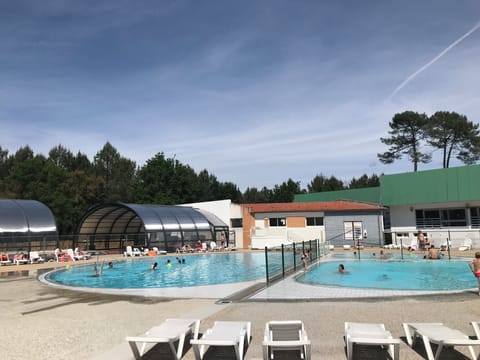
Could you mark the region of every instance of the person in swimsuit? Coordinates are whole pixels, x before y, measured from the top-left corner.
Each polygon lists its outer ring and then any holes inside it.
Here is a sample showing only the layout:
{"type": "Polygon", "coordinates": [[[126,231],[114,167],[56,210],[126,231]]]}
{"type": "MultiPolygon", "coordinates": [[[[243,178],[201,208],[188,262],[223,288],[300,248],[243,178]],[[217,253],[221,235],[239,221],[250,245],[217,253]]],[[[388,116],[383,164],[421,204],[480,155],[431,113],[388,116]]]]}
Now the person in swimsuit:
{"type": "Polygon", "coordinates": [[[479,286],[478,294],[480,297],[480,251],[477,251],[475,254],[475,258],[469,262],[469,266],[473,274],[478,280],[478,288],[479,286]]]}

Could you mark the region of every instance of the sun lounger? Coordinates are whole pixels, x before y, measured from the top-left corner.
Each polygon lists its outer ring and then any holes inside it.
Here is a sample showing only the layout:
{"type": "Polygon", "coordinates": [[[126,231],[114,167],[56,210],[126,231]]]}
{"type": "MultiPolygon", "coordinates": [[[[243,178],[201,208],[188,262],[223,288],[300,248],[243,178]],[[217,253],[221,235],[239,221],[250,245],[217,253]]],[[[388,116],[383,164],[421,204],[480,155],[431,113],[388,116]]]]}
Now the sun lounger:
{"type": "Polygon", "coordinates": [[[38,251],[31,251],[29,254],[30,263],[32,264],[35,263],[43,263],[45,260],[39,255],[38,251]]]}
{"type": "Polygon", "coordinates": [[[468,238],[467,237],[464,241],[463,245],[462,245],[457,249],[460,251],[467,251],[472,249],[472,240],[468,238]]]}
{"type": "Polygon", "coordinates": [[[3,254],[1,255],[0,256],[0,266],[3,265],[11,265],[12,263],[12,262],[9,258],[7,254],[3,254]]]}
{"type": "Polygon", "coordinates": [[[353,359],[353,349],[355,344],[360,345],[387,346],[389,354],[393,360],[399,360],[399,353],[400,339],[395,339],[390,332],[386,330],[384,324],[378,323],[363,323],[345,322],[345,339],[347,351],[347,359],[349,360],[353,359]]]}
{"type": "Polygon", "coordinates": [[[446,326],[441,323],[403,323],[402,325],[404,329],[407,342],[413,348],[417,337],[421,337],[423,341],[427,354],[428,360],[439,359],[443,347],[448,346],[452,347],[457,346],[467,346],[470,352],[472,360],[477,359],[473,346],[478,345],[480,346],[480,340],[472,340],[467,335],[460,331],[446,326]],[[435,356],[433,353],[431,343],[437,344],[438,345],[435,356]]]}
{"type": "Polygon", "coordinates": [[[263,359],[265,360],[274,359],[274,352],[284,350],[291,351],[295,350],[299,351],[302,359],[307,360],[311,360],[311,344],[306,332],[302,321],[296,320],[292,321],[271,321],[266,323],[264,338],[262,345],[263,349],[263,359]]]}
{"type": "Polygon", "coordinates": [[[21,257],[20,256],[16,254],[13,259],[13,263],[17,265],[24,264],[28,264],[29,262],[29,260],[25,258],[21,257]]]}
{"type": "Polygon", "coordinates": [[[140,359],[145,352],[147,344],[169,343],[168,344],[172,353],[175,357],[175,359],[182,359],[185,340],[187,335],[191,335],[193,339],[197,339],[199,330],[200,320],[194,319],[166,319],[163,323],[152,328],[142,335],[134,337],[127,337],[126,340],[128,341],[136,360],[140,359]],[[175,350],[175,344],[178,340],[178,348],[175,350]],[[137,343],[142,343],[141,348],[138,348],[137,343]]]}
{"type": "Polygon", "coordinates": [[[203,335],[201,339],[197,339],[191,340],[191,342],[195,355],[196,360],[201,360],[209,346],[233,346],[235,350],[237,360],[243,360],[245,344],[247,345],[250,343],[251,333],[251,322],[235,321],[216,321],[213,327],[207,330],[203,335]]]}

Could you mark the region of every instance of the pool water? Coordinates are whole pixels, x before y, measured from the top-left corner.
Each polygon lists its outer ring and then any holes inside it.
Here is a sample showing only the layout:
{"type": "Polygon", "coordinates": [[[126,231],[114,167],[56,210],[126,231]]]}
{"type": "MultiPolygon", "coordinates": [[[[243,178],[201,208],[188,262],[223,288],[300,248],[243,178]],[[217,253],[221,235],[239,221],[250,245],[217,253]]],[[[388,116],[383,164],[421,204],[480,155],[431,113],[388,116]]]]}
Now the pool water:
{"type": "MultiPolygon", "coordinates": [[[[72,266],[59,271],[57,270],[47,274],[46,279],[52,282],[75,287],[108,288],[120,289],[137,288],[157,288],[180,287],[221,284],[256,280],[265,278],[265,255],[261,253],[228,253],[224,254],[207,254],[195,256],[180,256],[181,259],[185,259],[185,264],[179,264],[175,256],[168,256],[154,257],[113,262],[113,268],[108,268],[108,263],[104,263],[102,276],[93,277],[94,265],[91,261],[87,266],[72,266]],[[150,267],[153,262],[158,262],[157,270],[151,270],[150,267]],[[166,266],[167,260],[171,261],[171,267],[166,266]]],[[[278,260],[270,262],[268,267],[279,267],[281,263],[280,253],[278,260]]],[[[97,268],[101,267],[98,261],[97,268]]]]}
{"type": "Polygon", "coordinates": [[[298,282],[314,285],[323,285],[359,288],[406,290],[461,290],[475,288],[478,284],[476,279],[471,272],[466,261],[428,260],[416,260],[403,261],[359,260],[341,262],[345,265],[346,273],[340,273],[338,269],[339,261],[321,263],[311,269],[306,273],[297,278],[298,282]]]}

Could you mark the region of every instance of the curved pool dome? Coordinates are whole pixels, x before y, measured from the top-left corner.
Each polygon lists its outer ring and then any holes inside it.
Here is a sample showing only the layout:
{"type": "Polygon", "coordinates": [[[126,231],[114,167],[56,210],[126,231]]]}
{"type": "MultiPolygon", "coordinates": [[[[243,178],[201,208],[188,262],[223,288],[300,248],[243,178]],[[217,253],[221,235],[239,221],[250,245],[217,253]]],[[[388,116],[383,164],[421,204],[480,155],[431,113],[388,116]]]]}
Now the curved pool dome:
{"type": "Polygon", "coordinates": [[[57,242],[58,238],[56,223],[52,212],[46,205],[38,201],[34,200],[0,199],[0,246],[2,251],[23,250],[29,251],[35,249],[45,248],[48,242],[57,242]]]}
{"type": "Polygon", "coordinates": [[[85,242],[85,248],[89,250],[124,249],[127,245],[149,248],[156,247],[161,250],[172,252],[177,248],[187,244],[194,248],[198,241],[207,242],[221,238],[221,234],[228,236],[228,226],[213,214],[206,211],[182,206],[173,206],[117,203],[100,205],[89,210],[80,223],[78,231],[80,242],[85,242]]]}

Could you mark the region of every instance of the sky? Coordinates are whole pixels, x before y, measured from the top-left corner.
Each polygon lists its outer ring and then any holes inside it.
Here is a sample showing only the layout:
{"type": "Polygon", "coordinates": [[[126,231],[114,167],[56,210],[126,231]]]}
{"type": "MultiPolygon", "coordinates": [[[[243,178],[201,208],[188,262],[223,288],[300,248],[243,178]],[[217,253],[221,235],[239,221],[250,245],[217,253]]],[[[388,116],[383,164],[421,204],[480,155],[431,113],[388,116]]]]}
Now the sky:
{"type": "MultiPolygon", "coordinates": [[[[160,152],[200,171],[205,168],[223,182],[234,182],[243,192],[247,187],[270,188],[291,178],[305,188],[316,175],[334,176],[345,181],[366,174],[389,174],[412,171],[414,167],[406,158],[387,166],[378,161],[377,154],[388,150],[379,138],[388,136],[389,122],[396,113],[410,110],[430,115],[437,111],[456,111],[477,124],[480,120],[480,3],[476,0],[404,0],[400,1],[274,0],[160,0],[17,0],[0,2],[0,146],[11,154],[27,144],[37,154],[48,155],[49,150],[60,144],[75,153],[82,152],[91,159],[109,141],[123,156],[135,161],[139,167],[160,152]]],[[[418,166],[420,170],[442,167],[441,154],[435,152],[432,163],[418,166]]]]}

